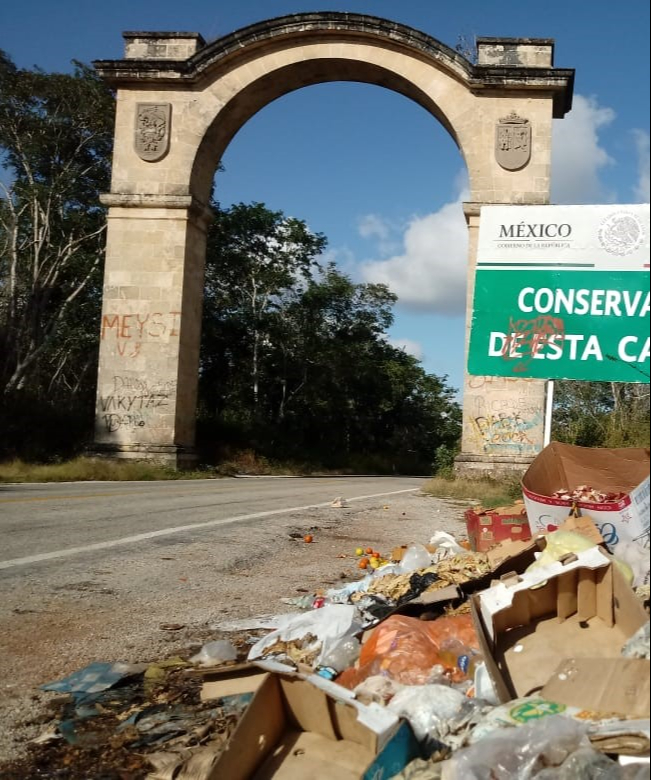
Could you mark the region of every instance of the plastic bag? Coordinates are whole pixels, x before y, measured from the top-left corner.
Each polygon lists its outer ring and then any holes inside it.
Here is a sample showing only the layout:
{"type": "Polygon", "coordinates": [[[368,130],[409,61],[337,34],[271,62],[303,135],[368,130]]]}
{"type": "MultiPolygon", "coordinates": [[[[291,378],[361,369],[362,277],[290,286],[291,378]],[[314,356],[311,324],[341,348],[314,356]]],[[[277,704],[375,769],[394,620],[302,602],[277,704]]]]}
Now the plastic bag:
{"type": "Polygon", "coordinates": [[[526,725],[534,725],[542,720],[546,720],[554,716],[561,716],[569,719],[578,717],[583,711],[576,707],[571,707],[544,699],[539,696],[529,696],[520,698],[495,706],[488,710],[473,730],[469,740],[473,744],[492,737],[499,732],[526,725]]]}
{"type": "Polygon", "coordinates": [[[209,666],[231,661],[237,660],[237,651],[230,641],[224,640],[217,640],[206,643],[198,653],[190,658],[190,662],[203,666],[209,666]]]}
{"type": "Polygon", "coordinates": [[[351,636],[360,631],[361,627],[356,621],[356,611],[354,605],[331,604],[318,609],[303,613],[283,615],[276,618],[277,629],[256,642],[251,648],[248,655],[249,660],[268,657],[270,655],[284,655],[277,649],[280,643],[305,642],[305,647],[312,647],[315,665],[320,665],[322,654],[344,637],[351,636]]]}
{"type": "Polygon", "coordinates": [[[443,531],[436,531],[430,540],[430,545],[437,547],[435,557],[437,561],[444,559],[444,558],[466,553],[469,551],[460,545],[452,535],[443,531]]]}
{"type": "Polygon", "coordinates": [[[359,656],[361,646],[359,640],[354,636],[347,636],[332,644],[328,647],[324,647],[321,659],[321,665],[338,673],[351,666],[356,662],[359,656]]]}
{"type": "Polygon", "coordinates": [[[421,685],[430,682],[433,667],[442,664],[450,681],[458,682],[468,678],[467,673],[455,665],[456,659],[451,656],[441,657],[442,647],[446,641],[455,640],[473,652],[478,653],[478,640],[470,615],[445,616],[433,621],[425,621],[401,615],[391,615],[376,627],[362,646],[357,667],[346,669],[337,679],[337,683],[352,689],[372,675],[383,675],[406,685],[421,685]]]}
{"type": "Polygon", "coordinates": [[[534,563],[529,566],[527,570],[528,571],[547,565],[555,561],[559,561],[563,556],[569,553],[576,553],[581,552],[596,546],[594,542],[583,535],[579,533],[571,531],[562,531],[558,530],[550,533],[545,536],[546,542],[545,548],[534,563]]]}
{"type": "Polygon", "coordinates": [[[649,551],[640,546],[634,542],[621,541],[614,549],[615,560],[620,561],[628,566],[632,573],[632,587],[638,587],[641,585],[648,584],[649,576],[649,551]]]}
{"type": "Polygon", "coordinates": [[[621,769],[615,761],[589,747],[583,747],[572,753],[559,767],[544,769],[535,776],[536,780],[621,780],[623,776],[621,769]]]}
{"type": "Polygon", "coordinates": [[[455,749],[464,743],[469,722],[482,706],[448,685],[425,685],[407,686],[398,691],[387,705],[387,709],[408,720],[417,739],[427,748],[433,750],[445,746],[455,749]]]}
{"type": "Polygon", "coordinates": [[[385,676],[377,675],[368,677],[368,678],[354,688],[355,698],[365,704],[369,704],[373,702],[386,705],[404,686],[396,682],[385,676]]]}
{"type": "Polygon", "coordinates": [[[430,554],[424,546],[419,544],[412,544],[406,550],[399,564],[399,573],[406,573],[420,569],[428,568],[432,562],[430,554]]]}
{"type": "Polygon", "coordinates": [[[569,756],[580,748],[591,748],[586,733],[586,726],[560,716],[554,715],[521,727],[508,729],[458,751],[443,765],[442,780],[529,780],[536,777],[544,767],[560,767],[569,756]]]}

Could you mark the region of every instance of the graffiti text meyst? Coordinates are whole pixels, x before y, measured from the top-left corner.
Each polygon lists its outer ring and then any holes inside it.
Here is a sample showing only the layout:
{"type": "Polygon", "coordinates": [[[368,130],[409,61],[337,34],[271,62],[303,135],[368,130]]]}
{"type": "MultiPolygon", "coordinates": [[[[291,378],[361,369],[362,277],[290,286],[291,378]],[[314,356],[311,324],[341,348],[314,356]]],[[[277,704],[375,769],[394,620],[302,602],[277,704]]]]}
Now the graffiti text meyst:
{"type": "Polygon", "coordinates": [[[131,358],[138,356],[141,352],[142,344],[148,341],[178,338],[179,334],[181,311],[169,311],[165,312],[139,313],[107,313],[102,316],[101,339],[105,341],[111,339],[115,339],[118,355],[131,358]]]}

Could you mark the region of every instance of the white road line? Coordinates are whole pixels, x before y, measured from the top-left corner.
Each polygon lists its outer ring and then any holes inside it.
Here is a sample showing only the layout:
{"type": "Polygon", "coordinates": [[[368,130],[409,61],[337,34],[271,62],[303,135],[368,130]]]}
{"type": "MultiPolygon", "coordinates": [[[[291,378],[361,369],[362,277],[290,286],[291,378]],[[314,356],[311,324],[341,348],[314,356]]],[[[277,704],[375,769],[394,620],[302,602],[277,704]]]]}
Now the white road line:
{"type": "MultiPolygon", "coordinates": [[[[61,558],[71,557],[77,554],[110,548],[175,534],[181,532],[230,524],[238,522],[305,510],[330,506],[332,502],[325,502],[320,504],[313,504],[255,513],[168,528],[113,540],[15,559],[0,561],[0,570],[43,561],[54,560],[61,558]]],[[[363,500],[411,492],[415,492],[421,488],[410,488],[391,492],[346,498],[347,502],[363,500]]]]}

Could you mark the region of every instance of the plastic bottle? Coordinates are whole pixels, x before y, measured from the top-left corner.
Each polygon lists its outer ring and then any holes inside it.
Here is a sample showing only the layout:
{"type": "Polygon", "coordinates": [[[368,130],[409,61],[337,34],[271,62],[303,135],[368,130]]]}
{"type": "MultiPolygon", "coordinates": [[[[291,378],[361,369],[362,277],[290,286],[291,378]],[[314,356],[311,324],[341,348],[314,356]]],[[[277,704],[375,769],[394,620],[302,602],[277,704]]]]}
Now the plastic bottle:
{"type": "Polygon", "coordinates": [[[317,674],[328,679],[333,679],[345,669],[353,665],[359,656],[361,646],[359,640],[355,637],[348,637],[341,640],[335,645],[323,656],[322,661],[317,670],[317,674]]]}
{"type": "Polygon", "coordinates": [[[463,675],[464,678],[473,679],[478,665],[483,662],[483,657],[477,650],[468,646],[456,639],[448,639],[441,644],[438,654],[443,664],[449,669],[455,670],[463,675]]]}

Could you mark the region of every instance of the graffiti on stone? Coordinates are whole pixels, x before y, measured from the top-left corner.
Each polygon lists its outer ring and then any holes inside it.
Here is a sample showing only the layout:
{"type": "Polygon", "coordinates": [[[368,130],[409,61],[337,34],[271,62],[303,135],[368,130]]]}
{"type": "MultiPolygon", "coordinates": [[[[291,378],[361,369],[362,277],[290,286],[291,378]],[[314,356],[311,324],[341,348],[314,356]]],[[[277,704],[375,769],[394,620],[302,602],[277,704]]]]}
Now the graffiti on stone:
{"type": "Polygon", "coordinates": [[[117,375],[113,377],[113,393],[117,395],[123,393],[136,393],[145,394],[162,393],[170,395],[176,392],[177,383],[176,380],[171,380],[147,379],[139,377],[125,376],[117,375]]]}
{"type": "Polygon", "coordinates": [[[98,411],[107,433],[114,433],[122,429],[132,429],[150,427],[154,424],[158,411],[173,404],[176,388],[176,380],[149,380],[117,375],[113,377],[111,390],[108,394],[98,396],[98,411]]]}
{"type": "Polygon", "coordinates": [[[524,455],[533,454],[538,451],[535,438],[531,433],[542,424],[542,415],[538,412],[531,416],[514,412],[500,412],[496,414],[481,415],[472,418],[472,424],[477,438],[484,452],[488,454],[515,454],[524,455]]]}
{"type": "Polygon", "coordinates": [[[155,312],[146,314],[134,313],[107,313],[103,315],[101,326],[101,341],[115,339],[116,351],[121,357],[134,358],[141,354],[143,342],[177,338],[179,334],[181,311],[170,311],[168,312],[155,312]]]}

